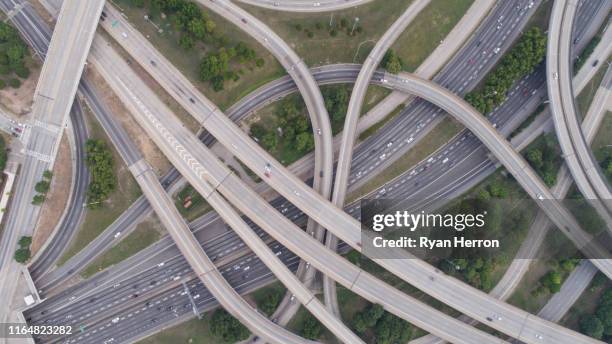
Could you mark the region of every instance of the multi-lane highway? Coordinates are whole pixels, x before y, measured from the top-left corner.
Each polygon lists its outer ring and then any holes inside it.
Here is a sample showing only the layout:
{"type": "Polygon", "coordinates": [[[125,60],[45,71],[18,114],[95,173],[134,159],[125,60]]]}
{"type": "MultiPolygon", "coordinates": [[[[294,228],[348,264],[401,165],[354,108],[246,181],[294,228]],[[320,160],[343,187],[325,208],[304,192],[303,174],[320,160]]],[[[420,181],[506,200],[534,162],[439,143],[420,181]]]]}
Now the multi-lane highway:
{"type": "MultiPolygon", "coordinates": [[[[495,7],[489,19],[486,20],[479,32],[474,38],[479,43],[471,42],[470,47],[486,47],[487,43],[499,44],[498,33],[494,26],[501,24],[505,26],[507,20],[512,30],[516,30],[521,27],[511,23],[508,14],[514,10],[506,4],[495,7]],[[483,38],[483,32],[488,34],[483,38]],[[500,21],[498,18],[504,18],[500,21]]],[[[416,141],[425,130],[432,123],[427,113],[422,113],[415,116],[403,116],[406,118],[413,118],[413,122],[407,123],[413,128],[402,131],[411,137],[405,140],[412,140],[416,141]]],[[[368,159],[367,161],[361,160],[367,168],[361,168],[357,165],[357,171],[354,175],[353,182],[363,180],[363,176],[370,174],[371,176],[372,167],[377,168],[385,163],[384,161],[368,159]]],[[[365,155],[372,156],[379,148],[375,147],[370,151],[367,144],[358,148],[358,154],[368,153],[365,155]]],[[[585,11],[585,15],[596,12],[598,4],[593,2],[589,8],[590,12],[585,11]]],[[[478,64],[479,68],[476,70],[484,72],[483,67],[491,63],[489,58],[485,58],[484,64],[478,64]]],[[[454,181],[446,184],[442,182],[438,186],[451,185],[459,179],[452,177],[447,181],[454,181]]],[[[106,241],[108,242],[114,232],[109,230],[106,234],[106,241]]],[[[401,140],[399,143],[400,151],[403,145],[404,149],[412,145],[409,144],[404,145],[401,140]]],[[[395,145],[388,154],[390,154],[398,150],[398,145],[395,145]]],[[[383,149],[388,149],[389,142],[384,140],[383,149]]],[[[386,130],[382,130],[379,135],[390,135],[386,130]]],[[[480,57],[480,49],[476,48],[477,52],[473,55],[480,57]]],[[[478,144],[469,139],[466,143],[472,141],[472,145],[477,146],[478,144]]],[[[519,15],[524,15],[526,11],[519,10],[519,15]]],[[[517,92],[514,98],[521,98],[517,92]]],[[[513,36],[504,35],[504,37],[509,39],[513,36]]],[[[433,170],[428,170],[427,174],[431,174],[433,170]]],[[[585,5],[582,9],[588,9],[585,5]]],[[[515,118],[521,118],[521,116],[515,116],[515,118]]],[[[596,21],[589,21],[590,24],[596,21]]],[[[405,184],[403,188],[408,187],[405,184]]],[[[467,58],[463,57],[464,61],[467,58]]]]}
{"type": "MultiPolygon", "coordinates": [[[[323,224],[340,236],[346,242],[358,249],[360,241],[358,228],[351,218],[344,216],[342,212],[336,212],[333,207],[322,208],[326,201],[302,186],[277,163],[266,157],[266,152],[259,152],[250,139],[241,137],[241,131],[225,121],[223,117],[213,112],[204,118],[198,118],[201,123],[223,143],[236,155],[244,162],[253,169],[257,166],[267,163],[272,167],[274,178],[269,180],[274,182],[278,191],[299,207],[305,210],[319,222],[323,224]],[[242,152],[251,152],[248,157],[242,152]],[[333,222],[329,219],[333,213],[333,222]]],[[[479,114],[469,111],[469,107],[463,102],[455,97],[436,90],[433,85],[429,84],[428,91],[443,95],[442,99],[438,99],[440,105],[444,105],[447,110],[452,107],[442,101],[451,101],[454,106],[460,105],[465,120],[481,120],[473,122],[473,128],[490,147],[505,162],[510,171],[516,173],[516,177],[524,182],[535,198],[539,190],[551,199],[546,193],[547,191],[525,164],[511,149],[506,149],[507,145],[494,146],[494,143],[505,142],[495,131],[479,114]],[[514,157],[515,162],[509,159],[514,157]],[[504,154],[508,156],[504,158],[504,154]]],[[[218,190],[242,211],[269,231],[273,231],[273,227],[280,227],[269,222],[279,213],[265,212],[267,204],[261,204],[262,209],[254,209],[255,200],[251,200],[247,203],[248,190],[241,189],[239,181],[229,182],[233,177],[219,170],[223,166],[210,166],[206,168],[207,173],[191,172],[199,174],[198,178],[191,178],[190,182],[197,188],[204,179],[216,186],[218,190]],[[239,199],[234,195],[240,195],[239,199]]],[[[577,225],[570,215],[565,213],[554,201],[548,201],[554,206],[542,208],[556,215],[562,214],[576,230],[577,225]]],[[[408,281],[415,278],[410,276],[392,263],[386,262],[380,262],[381,266],[386,266],[389,270],[408,281]]],[[[207,152],[194,152],[192,148],[188,155],[179,154],[184,155],[183,159],[194,159],[204,166],[208,162],[204,157],[196,158],[198,153],[202,154],[207,152]]],[[[173,140],[187,139],[188,133],[173,136],[173,140]]],[[[540,320],[531,320],[537,328],[532,328],[531,336],[536,333],[540,320]]],[[[434,296],[445,299],[444,302],[451,304],[456,303],[441,295],[434,296]]],[[[131,84],[124,89],[141,89],[131,84]]],[[[157,121],[170,120],[165,115],[157,121]]],[[[496,326],[507,331],[503,323],[496,326]]],[[[194,147],[193,144],[181,144],[185,147],[194,147]]],[[[182,162],[175,159],[175,166],[182,162]]],[[[426,85],[422,82],[418,86],[423,87],[426,85]]],[[[205,190],[201,189],[200,192],[206,195],[205,190]]],[[[527,337],[523,339],[529,342],[530,338],[527,337]]],[[[410,83],[401,84],[410,87],[410,83]]],[[[164,144],[160,139],[157,144],[164,144]]],[[[167,150],[166,155],[172,155],[167,150]]],[[[498,307],[501,312],[504,307],[498,307]]],[[[431,286],[427,292],[431,293],[431,286]]],[[[427,94],[418,94],[422,97],[427,94]]],[[[173,128],[174,131],[182,128],[173,128]]],[[[512,334],[518,335],[520,331],[512,334]]],[[[414,265],[419,268],[419,263],[414,265]]],[[[525,332],[529,337],[529,331],[525,332]]],[[[282,243],[282,239],[277,237],[282,243]]],[[[558,340],[562,340],[560,335],[558,340]]]]}
{"type": "Polygon", "coordinates": [[[91,58],[99,69],[113,72],[102,72],[110,86],[115,89],[119,97],[127,103],[135,102],[139,105],[128,106],[145,129],[150,130],[149,134],[178,169],[196,189],[206,197],[210,195],[210,189],[205,186],[210,184],[237,208],[256,222],[263,224],[267,230],[285,239],[285,245],[306,257],[318,269],[334,275],[342,284],[362,294],[366,294],[366,298],[384,305],[392,312],[441,336],[453,341],[470,342],[495,341],[490,336],[463,324],[399,292],[374,278],[335,254],[322,250],[322,245],[298,228],[286,218],[272,208],[213,156],[211,152],[199,143],[193,134],[186,130],[150,89],[139,80],[123,60],[118,57],[108,57],[115,52],[104,48],[106,43],[94,44],[91,58]],[[286,229],[291,229],[292,235],[286,236],[286,229]],[[146,107],[139,99],[147,99],[146,107]],[[448,325],[433,327],[434,323],[448,325]]]}
{"type": "MultiPolygon", "coordinates": [[[[310,343],[268,319],[254,308],[234,290],[217,269],[188,228],[187,224],[178,211],[173,201],[160,184],[156,175],[144,160],[140,160],[129,167],[151,205],[181,252],[186,259],[197,276],[221,304],[226,309],[252,331],[273,343],[310,343]]],[[[298,280],[272,252],[268,247],[250,228],[224,199],[217,193],[212,185],[207,185],[207,201],[213,206],[236,232],[240,233],[251,248],[262,260],[266,261],[273,271],[277,272],[279,277],[304,305],[308,309],[340,339],[348,343],[361,343],[360,339],[355,335],[340,321],[327,311],[322,303],[306,288],[298,280]]],[[[131,97],[135,96],[127,87],[125,91],[131,97]]],[[[153,125],[161,126],[160,122],[152,122],[153,125]]],[[[149,134],[154,134],[154,130],[148,129],[149,134]]],[[[144,108],[143,103],[136,103],[144,108]]],[[[134,105],[129,102],[128,107],[134,105]]]]}
{"type": "Polygon", "coordinates": [[[612,194],[593,154],[583,135],[574,102],[574,94],[572,86],[572,29],[578,2],[561,0],[554,3],[549,26],[549,36],[547,48],[547,81],[552,113],[555,125],[555,129],[564,158],[580,191],[606,223],[608,229],[612,234],[612,194]]]}
{"type": "MultiPolygon", "coordinates": [[[[543,212],[539,212],[530,227],[528,232],[515,256],[519,258],[513,260],[496,286],[491,290],[490,295],[504,301],[510,297],[530,267],[532,260],[536,258],[540,248],[548,232],[552,226],[548,218],[543,212]]],[[[612,79],[612,67],[609,67],[600,87],[582,124],[586,139],[590,143],[594,138],[605,113],[604,104],[609,94],[608,88],[612,79]]],[[[580,280],[574,275],[574,280],[566,286],[562,297],[554,297],[557,301],[549,301],[549,310],[543,310],[539,315],[548,320],[557,322],[563,314],[559,315],[562,311],[570,306],[580,293],[580,289],[589,284],[591,280],[580,280]],[[572,295],[571,299],[566,299],[566,295],[572,295]]],[[[570,174],[566,166],[562,166],[557,175],[557,183],[551,188],[551,192],[556,199],[563,199],[569,190],[573,182],[570,174]]],[[[552,127],[552,118],[546,109],[530,126],[524,129],[525,133],[531,129],[541,133],[547,127],[552,127]]],[[[518,135],[512,140],[514,147],[526,147],[530,140],[528,135],[518,135]]],[[[430,335],[421,338],[414,344],[439,344],[445,341],[430,335]]],[[[583,261],[579,276],[586,276],[593,270],[598,271],[595,267],[587,261],[583,261]]],[[[587,83],[581,80],[586,74],[579,74],[573,79],[576,91],[581,92],[587,83]]],[[[476,322],[462,315],[462,320],[475,324],[476,322]]],[[[582,68],[590,68],[586,66],[582,68]]]]}
{"type": "MultiPolygon", "coordinates": [[[[68,1],[62,8],[45,60],[35,92],[32,108],[32,119],[22,137],[24,144],[23,154],[24,158],[14,197],[5,230],[2,237],[0,261],[0,298],[4,300],[12,299],[16,286],[18,273],[19,265],[11,259],[19,237],[23,235],[31,235],[38,219],[39,207],[31,204],[34,193],[34,186],[41,178],[44,171],[52,168],[61,138],[75,94],[102,7],[104,1],[68,1]]],[[[9,307],[5,307],[0,315],[0,321],[4,320],[9,307]]]]}

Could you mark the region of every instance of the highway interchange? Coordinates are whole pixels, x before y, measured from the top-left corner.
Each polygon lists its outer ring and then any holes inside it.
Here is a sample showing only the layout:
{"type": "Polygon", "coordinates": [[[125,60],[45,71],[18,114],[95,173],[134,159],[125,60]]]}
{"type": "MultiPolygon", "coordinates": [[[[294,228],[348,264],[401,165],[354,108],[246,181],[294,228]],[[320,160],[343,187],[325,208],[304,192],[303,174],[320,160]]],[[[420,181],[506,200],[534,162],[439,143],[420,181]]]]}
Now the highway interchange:
{"type": "MultiPolygon", "coordinates": [[[[471,141],[476,143],[477,144],[476,140],[470,135],[466,134],[463,135],[468,138],[467,140],[462,138],[457,137],[457,142],[471,141]]],[[[387,189],[382,189],[380,190],[384,190],[383,193],[390,192],[392,192],[393,185],[389,185],[388,187],[387,185],[387,189]]],[[[525,92],[520,92],[520,90],[522,86],[519,86],[517,91],[516,94],[523,93],[525,92]]],[[[501,120],[499,126],[500,128],[504,128],[507,126],[503,126],[503,124],[501,120]]],[[[416,126],[417,128],[417,132],[419,131],[418,129],[422,129],[418,127],[422,125],[421,124],[417,124],[416,126]]],[[[597,9],[596,4],[593,8],[596,10],[597,9]]],[[[424,170],[422,166],[420,167],[422,170],[420,171],[423,171],[424,170]]],[[[457,147],[452,145],[448,147],[457,147]]],[[[544,80],[540,79],[540,83],[544,80]]],[[[403,180],[402,182],[401,180],[401,184],[404,184],[403,180]]],[[[441,159],[438,159],[438,163],[440,160],[441,159]]],[[[400,180],[401,179],[398,179],[398,183],[400,180]]],[[[511,101],[509,100],[507,103],[508,103],[511,101]]],[[[536,80],[538,79],[536,78],[535,78],[536,80]]],[[[389,143],[385,144],[388,145],[388,144],[389,143]]],[[[396,145],[395,145],[396,147],[398,146],[396,145]]],[[[418,170],[419,167],[417,167],[418,170]]],[[[414,126],[414,121],[413,124],[414,126]]],[[[468,151],[467,149],[466,152],[468,151]]],[[[496,123],[498,123],[497,121],[496,123]]],[[[396,150],[395,148],[394,150],[396,150]]],[[[358,172],[357,174],[359,174],[358,172]]],[[[398,184],[400,184],[399,182],[398,184]]],[[[379,190],[378,192],[380,192],[379,190]]],[[[286,207],[285,205],[284,207],[286,207]]],[[[537,84],[537,81],[536,82],[537,84]]],[[[231,118],[231,115],[230,116],[231,118]]],[[[431,172],[431,169],[430,170],[431,172]]],[[[415,179],[416,181],[416,178],[415,179]]],[[[298,214],[299,216],[299,213],[298,214]]]]}

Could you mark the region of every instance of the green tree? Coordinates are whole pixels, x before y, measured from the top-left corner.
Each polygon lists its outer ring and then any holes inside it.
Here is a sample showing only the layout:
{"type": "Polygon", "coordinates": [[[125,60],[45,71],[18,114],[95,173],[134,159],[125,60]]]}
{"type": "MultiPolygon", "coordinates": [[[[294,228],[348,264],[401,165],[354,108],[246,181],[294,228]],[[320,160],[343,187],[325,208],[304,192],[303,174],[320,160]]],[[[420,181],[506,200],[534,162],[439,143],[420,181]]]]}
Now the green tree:
{"type": "Polygon", "coordinates": [[[45,196],[41,194],[38,194],[34,196],[32,202],[30,202],[34,205],[39,205],[43,203],[45,199],[45,196]]]}
{"type": "MultiPolygon", "coordinates": [[[[7,153],[7,151],[5,143],[4,138],[0,136],[0,171],[2,171],[5,169],[8,156],[7,153]]],[[[2,88],[1,85],[0,88],[2,88]]]]}
{"type": "Polygon", "coordinates": [[[223,309],[218,309],[213,314],[210,321],[210,332],[216,337],[223,340],[225,342],[232,343],[247,339],[250,333],[249,330],[236,319],[223,309]]]}
{"type": "Polygon", "coordinates": [[[303,132],[296,135],[296,149],[301,152],[307,152],[311,150],[314,146],[314,140],[312,134],[311,134],[307,132],[303,132]]]}
{"type": "Polygon", "coordinates": [[[8,81],[9,86],[16,89],[20,87],[21,86],[21,82],[18,80],[20,79],[12,78],[8,81]]]}
{"type": "Polygon", "coordinates": [[[53,175],[52,171],[48,170],[45,170],[43,173],[43,178],[48,179],[46,180],[51,180],[51,179],[53,175]]]}
{"type": "Polygon", "coordinates": [[[14,254],[14,258],[17,262],[22,263],[22,264],[27,262],[30,258],[31,254],[30,250],[27,248],[20,248],[16,250],[14,254]]]}
{"type": "Polygon", "coordinates": [[[117,181],[114,171],[114,160],[111,152],[104,141],[100,140],[90,140],[86,141],[86,164],[90,170],[91,176],[88,192],[88,203],[90,208],[94,208],[99,207],[101,203],[108,198],[111,192],[115,189],[117,181]]]}
{"type": "Polygon", "coordinates": [[[596,339],[602,339],[604,331],[603,325],[600,319],[593,315],[587,315],[580,320],[580,328],[583,333],[587,335],[596,339]]]}
{"type": "Polygon", "coordinates": [[[37,192],[42,194],[46,194],[49,190],[50,186],[50,183],[49,182],[45,180],[40,180],[35,186],[36,193],[37,192]]]}
{"type": "Polygon", "coordinates": [[[396,74],[400,72],[402,69],[403,64],[401,59],[400,58],[395,52],[394,50],[390,49],[386,52],[386,53],[381,62],[382,66],[390,73],[396,74]]]}
{"type": "Polygon", "coordinates": [[[182,34],[179,39],[179,46],[185,50],[191,50],[194,46],[195,43],[193,37],[187,34],[182,34]]]}
{"type": "Polygon", "coordinates": [[[302,328],[300,332],[301,336],[307,339],[315,340],[321,337],[322,327],[318,320],[313,316],[309,314],[304,320],[302,324],[302,328]]]}
{"type": "Polygon", "coordinates": [[[30,236],[22,236],[19,241],[18,244],[20,247],[21,248],[29,248],[32,242],[32,237],[30,236]]]}

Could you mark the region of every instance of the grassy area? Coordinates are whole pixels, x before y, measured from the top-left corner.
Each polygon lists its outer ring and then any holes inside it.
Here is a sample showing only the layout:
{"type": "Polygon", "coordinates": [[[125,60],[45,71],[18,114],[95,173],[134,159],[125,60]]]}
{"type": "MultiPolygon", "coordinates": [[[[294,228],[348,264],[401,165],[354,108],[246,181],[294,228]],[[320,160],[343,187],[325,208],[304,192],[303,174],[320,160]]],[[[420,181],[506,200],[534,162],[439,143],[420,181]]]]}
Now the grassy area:
{"type": "MultiPolygon", "coordinates": [[[[179,46],[179,32],[175,28],[171,17],[163,19],[161,13],[147,10],[148,6],[141,8],[133,6],[133,0],[117,0],[116,2],[125,12],[131,24],[147,37],[151,43],[179,69],[186,77],[192,81],[197,88],[222,109],[225,109],[249,92],[261,85],[285,74],[281,66],[269,52],[236,26],[210,11],[204,10],[216,24],[218,28],[228,40],[228,46],[233,46],[239,41],[247,42],[249,46],[255,50],[257,56],[264,59],[264,66],[260,68],[243,68],[235,62],[231,67],[239,73],[240,79],[236,81],[229,81],[225,83],[225,89],[220,92],[213,91],[210,84],[199,81],[198,77],[200,61],[207,52],[217,50],[208,45],[197,44],[194,49],[187,51],[179,46]],[[164,32],[159,32],[152,22],[164,32]],[[145,15],[149,15],[149,20],[145,19],[145,15]]],[[[146,1],[147,5],[151,1],[146,1]]]]}
{"type": "MultiPolygon", "coordinates": [[[[388,96],[392,91],[386,88],[379,86],[370,85],[367,90],[364,100],[362,108],[362,116],[369,111],[374,107],[382,100],[388,96]]],[[[340,132],[340,130],[337,130],[336,133],[340,132]]]]}
{"type": "Polygon", "coordinates": [[[462,17],[473,2],[473,0],[457,0],[453,1],[441,0],[432,0],[428,6],[424,9],[419,14],[405,31],[400,36],[392,47],[397,53],[404,63],[403,68],[409,72],[413,72],[430,54],[447,35],[462,17]]]}
{"type": "MultiPolygon", "coordinates": [[[[309,312],[302,305],[297,313],[296,313],[287,326],[288,329],[295,333],[300,334],[301,330],[302,330],[305,319],[311,316],[309,312]]],[[[317,340],[322,343],[326,343],[333,344],[340,343],[330,331],[324,326],[322,326],[321,336],[317,340]]]]}
{"type": "Polygon", "coordinates": [[[431,154],[457,134],[463,128],[458,122],[448,117],[441,122],[424,137],[411,149],[404,155],[367,182],[349,194],[347,203],[353,201],[379,187],[385,183],[398,176],[431,154]]]}
{"type": "Polygon", "coordinates": [[[182,190],[178,192],[175,198],[175,204],[177,208],[181,214],[187,221],[191,221],[199,217],[212,209],[210,206],[202,196],[190,185],[186,185],[182,190]],[[190,199],[191,203],[190,207],[184,207],[190,199]]]}
{"type": "Polygon", "coordinates": [[[600,86],[602,80],[605,75],[607,68],[607,64],[602,62],[597,72],[578,95],[575,100],[578,113],[581,119],[585,116],[592,101],[596,93],[600,86]]]}
{"type": "Polygon", "coordinates": [[[594,152],[597,158],[600,159],[603,152],[603,150],[608,150],[610,149],[609,145],[612,145],[612,112],[609,111],[605,114],[598,131],[591,145],[594,152]]]}
{"type": "Polygon", "coordinates": [[[264,9],[247,5],[239,4],[268,25],[295,50],[298,55],[303,58],[307,65],[314,66],[343,62],[362,62],[372,48],[374,43],[412,2],[411,0],[377,0],[367,4],[331,13],[284,13],[280,16],[278,11],[264,9]],[[351,36],[346,32],[352,29],[355,18],[359,18],[358,26],[362,27],[362,31],[351,36]],[[337,33],[335,37],[330,34],[330,20],[333,14],[332,25],[337,33]],[[340,27],[342,22],[346,23],[346,27],[340,27]],[[360,43],[362,47],[358,50],[360,43]],[[312,37],[307,33],[311,32],[312,37]],[[356,60],[353,58],[358,55],[356,60]]]}
{"type": "Polygon", "coordinates": [[[147,221],[139,224],[134,231],[106,252],[94,260],[81,274],[82,277],[87,278],[104,269],[120,262],[152,244],[160,238],[164,230],[157,219],[153,221],[147,221]]]}
{"type": "Polygon", "coordinates": [[[202,319],[193,319],[178,325],[166,329],[150,337],[146,338],[138,343],[143,344],[175,344],[179,343],[202,344],[225,344],[225,343],[216,339],[212,334],[209,327],[209,320],[212,312],[204,314],[202,319]]]}
{"type": "Polygon", "coordinates": [[[102,128],[92,115],[88,108],[84,108],[87,123],[90,134],[90,138],[95,139],[103,140],[112,151],[115,164],[115,175],[117,176],[118,184],[116,188],[104,202],[102,207],[95,209],[88,209],[79,230],[66,251],[59,260],[60,265],[76,254],[96,237],[128,208],[141,194],[140,188],[102,128]]]}

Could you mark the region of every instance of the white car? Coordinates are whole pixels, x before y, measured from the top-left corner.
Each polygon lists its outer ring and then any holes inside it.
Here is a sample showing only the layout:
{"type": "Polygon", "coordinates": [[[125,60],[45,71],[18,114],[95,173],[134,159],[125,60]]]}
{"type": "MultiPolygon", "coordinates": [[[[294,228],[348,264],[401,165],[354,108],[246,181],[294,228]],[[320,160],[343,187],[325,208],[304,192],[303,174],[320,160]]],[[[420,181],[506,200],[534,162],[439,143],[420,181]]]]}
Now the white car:
{"type": "Polygon", "coordinates": [[[393,145],[393,141],[389,141],[386,146],[389,148],[393,145]]]}
{"type": "Polygon", "coordinates": [[[114,238],[118,238],[121,234],[121,232],[117,232],[116,234],[115,232],[114,238]]]}
{"type": "Polygon", "coordinates": [[[441,162],[444,164],[448,162],[449,160],[448,156],[447,158],[446,158],[441,162]]]}
{"type": "Polygon", "coordinates": [[[386,153],[383,153],[383,154],[379,156],[380,160],[384,160],[386,157],[386,153]]]}
{"type": "Polygon", "coordinates": [[[118,317],[114,318],[111,320],[113,324],[114,323],[118,323],[120,319],[121,318],[118,317]]]}
{"type": "Polygon", "coordinates": [[[497,47],[493,50],[494,54],[498,54],[500,50],[500,49],[501,48],[497,47]]]}

